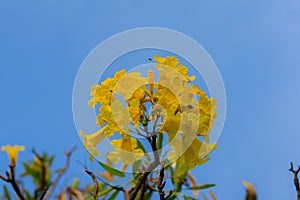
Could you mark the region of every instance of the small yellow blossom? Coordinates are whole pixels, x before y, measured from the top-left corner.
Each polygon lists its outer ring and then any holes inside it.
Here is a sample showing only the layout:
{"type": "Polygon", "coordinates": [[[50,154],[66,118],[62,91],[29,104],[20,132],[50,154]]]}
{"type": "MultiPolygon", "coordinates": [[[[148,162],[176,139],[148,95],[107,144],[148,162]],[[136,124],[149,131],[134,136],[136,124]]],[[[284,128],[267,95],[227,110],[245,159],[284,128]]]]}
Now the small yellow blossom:
{"type": "Polygon", "coordinates": [[[11,166],[15,166],[17,161],[18,153],[20,151],[24,151],[25,149],[25,147],[24,146],[20,146],[14,145],[16,146],[5,145],[7,146],[2,146],[1,149],[2,151],[6,151],[8,155],[10,160],[10,164],[11,166]]]}

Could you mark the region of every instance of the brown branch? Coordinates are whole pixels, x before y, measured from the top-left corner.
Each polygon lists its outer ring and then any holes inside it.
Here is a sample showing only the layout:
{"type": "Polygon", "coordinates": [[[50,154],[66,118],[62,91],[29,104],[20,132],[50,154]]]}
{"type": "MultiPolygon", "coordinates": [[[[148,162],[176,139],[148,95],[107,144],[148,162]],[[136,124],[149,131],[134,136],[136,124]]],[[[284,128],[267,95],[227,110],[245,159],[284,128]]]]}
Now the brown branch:
{"type": "Polygon", "coordinates": [[[170,192],[167,196],[165,196],[165,192],[163,190],[164,186],[165,188],[166,181],[164,181],[164,169],[165,163],[162,163],[161,165],[160,174],[159,172],[158,186],[157,184],[158,191],[160,198],[160,200],[166,200],[172,196],[172,189],[170,192]]]}
{"type": "Polygon", "coordinates": [[[93,179],[94,183],[94,190],[92,194],[94,198],[94,200],[97,200],[98,198],[98,182],[96,176],[90,171],[86,169],[85,168],[85,172],[93,179]]]}
{"type": "Polygon", "coordinates": [[[73,152],[75,151],[76,147],[74,147],[76,146],[72,147],[69,151],[65,153],[66,155],[66,163],[64,168],[59,171],[56,177],[50,187],[50,189],[45,198],[45,199],[49,199],[54,191],[59,181],[64,174],[67,170],[69,168],[70,162],[70,158],[73,152]]]}
{"type": "Polygon", "coordinates": [[[77,200],[83,200],[83,196],[82,196],[81,192],[73,188],[69,187],[68,187],[66,191],[66,193],[70,194],[69,195],[69,198],[72,199],[73,199],[72,197],[73,195],[76,199],[77,200]]]}
{"type": "Polygon", "coordinates": [[[106,184],[108,186],[116,190],[121,191],[124,193],[125,197],[125,199],[128,199],[128,193],[127,189],[126,191],[124,187],[120,186],[116,186],[112,185],[105,181],[100,177],[97,178],[101,181],[101,182],[106,184]]]}
{"type": "Polygon", "coordinates": [[[0,174],[0,179],[1,179],[6,182],[8,182],[8,178],[7,178],[0,174]]]}
{"type": "Polygon", "coordinates": [[[145,194],[147,190],[147,179],[142,186],[141,194],[139,199],[142,200],[144,199],[145,194]]]}
{"type": "Polygon", "coordinates": [[[15,179],[15,165],[9,165],[10,169],[10,172],[6,171],[6,175],[7,177],[2,176],[4,175],[0,175],[0,178],[4,181],[11,184],[15,192],[19,198],[21,200],[25,200],[25,198],[22,193],[15,179]]]}
{"type": "Polygon", "coordinates": [[[166,200],[170,198],[172,196],[173,192],[174,191],[170,190],[169,193],[165,198],[166,200]]]}
{"type": "Polygon", "coordinates": [[[147,138],[147,139],[151,146],[152,150],[154,154],[154,160],[146,169],[144,173],[142,173],[137,182],[136,186],[130,189],[129,194],[129,200],[133,200],[135,199],[137,195],[139,190],[142,188],[146,181],[149,174],[160,164],[160,160],[156,145],[156,143],[157,135],[154,135],[150,138],[151,137],[147,138]]]}
{"type": "Polygon", "coordinates": [[[294,167],[292,162],[290,162],[291,167],[290,167],[289,171],[291,171],[294,175],[294,183],[297,194],[297,199],[300,200],[300,188],[299,183],[298,174],[300,171],[300,167],[299,165],[297,170],[294,170],[294,167]]]}
{"type": "Polygon", "coordinates": [[[247,191],[246,195],[245,200],[257,200],[257,196],[256,191],[253,185],[250,183],[246,181],[242,181],[243,184],[246,188],[246,193],[247,191]]]}
{"type": "Polygon", "coordinates": [[[217,200],[217,198],[215,194],[211,191],[209,191],[210,197],[211,195],[212,200],[217,200]]]}
{"type": "Polygon", "coordinates": [[[160,196],[160,200],[164,200],[165,195],[163,189],[165,186],[166,182],[162,180],[164,180],[164,162],[163,164],[162,162],[161,167],[159,174],[158,185],[157,185],[159,196],[160,196]]]}
{"type": "Polygon", "coordinates": [[[204,193],[201,193],[201,195],[203,199],[204,200],[208,200],[208,199],[204,193]]]}
{"type": "Polygon", "coordinates": [[[39,199],[39,200],[43,200],[45,197],[49,187],[46,187],[43,191],[39,199]]]}

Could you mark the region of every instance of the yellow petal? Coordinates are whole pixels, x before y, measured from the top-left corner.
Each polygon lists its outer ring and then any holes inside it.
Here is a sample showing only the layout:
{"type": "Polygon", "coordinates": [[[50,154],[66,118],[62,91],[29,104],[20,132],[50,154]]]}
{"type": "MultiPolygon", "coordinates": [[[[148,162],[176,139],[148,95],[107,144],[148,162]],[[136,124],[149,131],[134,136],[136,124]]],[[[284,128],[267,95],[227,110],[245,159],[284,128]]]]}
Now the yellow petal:
{"type": "Polygon", "coordinates": [[[10,165],[15,166],[17,161],[18,153],[20,151],[24,151],[25,149],[25,147],[23,146],[14,145],[16,146],[5,145],[7,146],[2,146],[1,149],[2,151],[6,151],[9,157],[10,161],[10,165]]]}

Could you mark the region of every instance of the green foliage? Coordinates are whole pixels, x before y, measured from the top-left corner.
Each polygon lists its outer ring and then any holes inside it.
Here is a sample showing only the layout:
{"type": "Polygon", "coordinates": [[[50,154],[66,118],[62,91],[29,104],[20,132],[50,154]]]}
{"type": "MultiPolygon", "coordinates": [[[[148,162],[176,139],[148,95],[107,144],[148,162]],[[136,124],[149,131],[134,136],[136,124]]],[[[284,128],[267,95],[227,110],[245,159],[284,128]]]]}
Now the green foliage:
{"type": "Polygon", "coordinates": [[[4,196],[6,199],[7,200],[11,200],[10,194],[6,185],[3,185],[4,196]]]}
{"type": "Polygon", "coordinates": [[[120,177],[125,177],[125,174],[122,172],[111,167],[110,167],[107,165],[99,161],[98,163],[102,166],[101,167],[105,169],[106,171],[112,175],[120,177]]]}
{"type": "Polygon", "coordinates": [[[186,188],[189,190],[200,190],[210,188],[215,186],[215,184],[204,184],[202,185],[194,186],[186,188]]]}

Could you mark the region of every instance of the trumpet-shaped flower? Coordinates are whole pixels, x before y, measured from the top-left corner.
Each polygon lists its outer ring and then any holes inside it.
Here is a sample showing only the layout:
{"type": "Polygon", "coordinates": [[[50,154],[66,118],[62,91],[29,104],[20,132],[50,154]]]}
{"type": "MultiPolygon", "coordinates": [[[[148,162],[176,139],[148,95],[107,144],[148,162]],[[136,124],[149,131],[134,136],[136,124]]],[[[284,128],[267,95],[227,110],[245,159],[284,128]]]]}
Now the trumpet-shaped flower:
{"type": "Polygon", "coordinates": [[[25,147],[23,146],[14,145],[16,146],[5,145],[7,146],[2,146],[1,150],[4,151],[6,151],[9,157],[10,163],[11,166],[15,166],[17,161],[18,153],[20,151],[24,151],[25,149],[25,147]]]}
{"type": "Polygon", "coordinates": [[[122,160],[123,165],[132,165],[135,161],[139,160],[143,157],[144,153],[141,149],[137,148],[137,142],[135,138],[125,138],[121,139],[112,140],[111,143],[111,144],[115,150],[114,152],[110,152],[108,155],[108,159],[115,163],[118,163],[121,158],[122,160]]]}
{"type": "Polygon", "coordinates": [[[105,137],[105,135],[103,129],[100,129],[100,130],[88,135],[89,134],[86,134],[80,130],[79,133],[83,138],[83,140],[84,146],[87,151],[90,151],[90,154],[93,156],[99,156],[100,154],[100,153],[96,148],[96,147],[105,137]]]}

